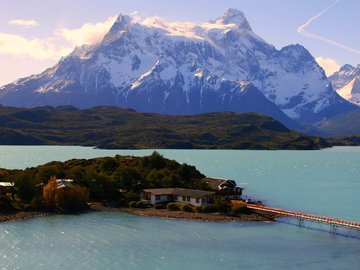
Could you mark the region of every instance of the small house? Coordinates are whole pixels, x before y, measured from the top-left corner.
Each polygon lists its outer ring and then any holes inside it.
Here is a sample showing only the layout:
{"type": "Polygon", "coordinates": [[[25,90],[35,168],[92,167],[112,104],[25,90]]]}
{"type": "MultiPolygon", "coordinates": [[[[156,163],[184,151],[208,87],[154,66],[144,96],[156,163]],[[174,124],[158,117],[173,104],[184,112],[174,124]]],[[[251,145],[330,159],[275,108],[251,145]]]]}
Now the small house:
{"type": "Polygon", "coordinates": [[[216,191],[217,195],[226,199],[233,200],[240,200],[244,189],[238,186],[235,180],[225,179],[215,178],[211,178],[209,177],[204,179],[205,181],[212,190],[216,191]]]}
{"type": "Polygon", "coordinates": [[[0,195],[9,195],[13,198],[14,198],[15,190],[15,183],[13,182],[0,182],[0,195]]]}
{"type": "Polygon", "coordinates": [[[153,205],[164,202],[183,202],[188,203],[195,206],[205,206],[209,204],[214,198],[215,192],[206,191],[200,190],[187,189],[179,188],[160,188],[156,189],[143,189],[140,196],[142,200],[146,200],[148,203],[153,205]]]}
{"type": "Polygon", "coordinates": [[[56,179],[56,189],[71,188],[73,188],[73,179],[56,179]]]}

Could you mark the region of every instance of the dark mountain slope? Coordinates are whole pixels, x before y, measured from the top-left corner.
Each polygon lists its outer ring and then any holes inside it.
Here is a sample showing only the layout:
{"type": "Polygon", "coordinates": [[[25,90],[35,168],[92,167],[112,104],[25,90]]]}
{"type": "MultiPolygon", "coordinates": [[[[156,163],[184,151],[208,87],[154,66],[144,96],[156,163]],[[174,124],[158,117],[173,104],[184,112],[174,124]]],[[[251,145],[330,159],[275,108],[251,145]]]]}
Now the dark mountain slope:
{"type": "Polygon", "coordinates": [[[308,136],[291,130],[271,118],[253,113],[239,114],[228,112],[214,113],[186,116],[176,116],[141,113],[130,110],[126,110],[115,107],[98,107],[91,109],[80,110],[70,106],[57,107],[59,108],[41,107],[29,109],[0,107],[0,144],[49,144],[94,146],[104,148],[177,148],[236,149],[317,149],[330,146],[326,141],[318,137],[308,136]]]}

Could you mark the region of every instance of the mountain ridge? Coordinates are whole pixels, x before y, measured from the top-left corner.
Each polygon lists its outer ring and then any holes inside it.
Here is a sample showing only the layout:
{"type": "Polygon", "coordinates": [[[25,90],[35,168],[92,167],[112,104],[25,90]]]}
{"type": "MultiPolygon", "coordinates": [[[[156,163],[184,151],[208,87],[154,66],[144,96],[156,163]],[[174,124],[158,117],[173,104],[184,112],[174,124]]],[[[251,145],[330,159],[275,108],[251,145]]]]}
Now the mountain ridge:
{"type": "Polygon", "coordinates": [[[247,102],[248,107],[245,111],[265,112],[257,110],[263,107],[273,107],[266,113],[289,126],[296,127],[294,120],[306,123],[313,123],[353,109],[353,105],[344,100],[333,90],[322,69],[307,50],[300,45],[291,45],[278,50],[255,34],[245,16],[241,11],[230,9],[215,20],[200,24],[181,22],[168,22],[158,17],[147,18],[141,22],[127,15],[120,15],[100,44],[80,46],[67,56],[62,58],[57,65],[38,75],[31,76],[0,88],[0,101],[3,105],[23,107],[32,107],[44,105],[73,105],[82,109],[102,105],[110,105],[133,108],[140,111],[173,114],[194,114],[220,110],[225,111],[244,112],[243,85],[250,83],[254,86],[252,90],[259,100],[252,99],[252,103],[247,102]]]}
{"type": "Polygon", "coordinates": [[[347,64],[342,66],[339,70],[329,77],[330,80],[334,88],[340,96],[352,103],[360,107],[360,65],[357,65],[357,67],[347,64]]]}

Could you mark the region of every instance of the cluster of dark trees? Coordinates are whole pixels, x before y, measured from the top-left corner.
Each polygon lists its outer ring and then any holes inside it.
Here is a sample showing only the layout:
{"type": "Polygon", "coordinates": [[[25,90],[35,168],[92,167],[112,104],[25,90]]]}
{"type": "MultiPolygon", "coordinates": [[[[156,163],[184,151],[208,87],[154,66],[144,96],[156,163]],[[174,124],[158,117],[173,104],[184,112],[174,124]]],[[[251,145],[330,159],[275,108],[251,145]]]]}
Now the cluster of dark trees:
{"type": "Polygon", "coordinates": [[[140,191],[145,188],[178,187],[182,188],[203,189],[208,189],[207,184],[203,181],[204,175],[199,172],[195,167],[185,164],[180,164],[173,160],[166,159],[157,152],[153,152],[150,156],[143,157],[121,156],[98,158],[88,160],[82,159],[75,159],[64,162],[52,162],[36,167],[23,170],[2,170],[0,174],[0,181],[5,182],[15,182],[16,198],[19,203],[31,205],[36,208],[44,206],[43,188],[53,176],[59,179],[65,179],[69,178],[74,180],[74,184],[87,189],[90,201],[95,202],[106,202],[113,205],[120,206],[128,206],[129,202],[139,200],[140,191]]]}

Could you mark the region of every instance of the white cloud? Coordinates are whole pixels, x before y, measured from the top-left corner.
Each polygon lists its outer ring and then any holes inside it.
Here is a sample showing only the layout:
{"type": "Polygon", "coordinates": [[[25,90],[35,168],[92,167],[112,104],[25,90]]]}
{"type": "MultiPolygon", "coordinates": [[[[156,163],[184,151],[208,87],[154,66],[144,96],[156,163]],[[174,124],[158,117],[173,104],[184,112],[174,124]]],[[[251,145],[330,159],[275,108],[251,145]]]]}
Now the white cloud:
{"type": "Polygon", "coordinates": [[[315,59],[320,66],[324,69],[327,76],[329,76],[333,74],[335,72],[339,70],[341,66],[335,59],[323,57],[316,57],[315,59]]]}
{"type": "Polygon", "coordinates": [[[51,38],[47,39],[38,39],[36,38],[30,39],[17,35],[2,33],[0,33],[0,54],[15,56],[28,56],[38,60],[51,59],[57,59],[71,51],[71,48],[56,45],[55,40],[51,38]]]}
{"type": "MultiPolygon", "coordinates": [[[[55,31],[52,37],[42,39],[36,38],[27,38],[16,34],[0,33],[0,54],[5,55],[19,57],[30,57],[36,60],[56,60],[63,56],[65,56],[73,50],[75,46],[86,44],[94,44],[100,42],[103,37],[109,30],[116,19],[116,17],[109,17],[106,21],[95,23],[86,23],[79,28],[73,29],[63,28],[55,31]]],[[[23,25],[33,25],[29,21],[13,20],[12,24],[23,25]]]]}
{"type": "Polygon", "coordinates": [[[142,18],[141,17],[138,11],[135,11],[129,14],[132,18],[132,21],[135,23],[141,23],[142,18]]]}
{"type": "Polygon", "coordinates": [[[12,19],[14,20],[10,20],[8,23],[13,25],[17,25],[25,28],[30,27],[36,27],[40,24],[37,21],[33,20],[28,20],[16,19],[12,19]]]}
{"type": "Polygon", "coordinates": [[[95,44],[101,41],[104,36],[109,30],[114,23],[117,17],[113,16],[107,19],[107,20],[103,22],[93,23],[87,23],[83,25],[79,28],[72,29],[66,28],[60,29],[56,31],[56,36],[63,38],[67,41],[76,46],[87,44],[95,44]]]}

